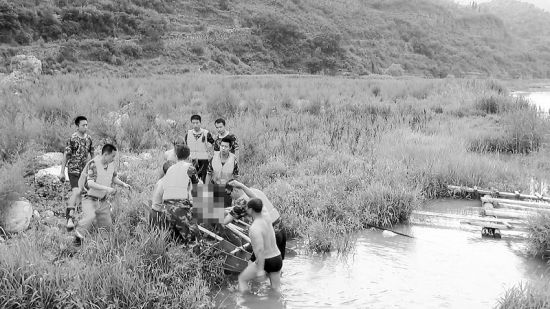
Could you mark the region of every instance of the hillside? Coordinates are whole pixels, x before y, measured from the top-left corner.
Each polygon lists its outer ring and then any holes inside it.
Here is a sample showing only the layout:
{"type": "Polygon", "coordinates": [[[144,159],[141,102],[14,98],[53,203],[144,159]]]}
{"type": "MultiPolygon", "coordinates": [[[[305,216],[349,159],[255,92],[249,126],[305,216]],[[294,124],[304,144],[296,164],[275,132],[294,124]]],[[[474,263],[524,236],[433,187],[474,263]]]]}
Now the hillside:
{"type": "Polygon", "coordinates": [[[33,0],[0,1],[0,35],[2,62],[1,71],[9,71],[9,57],[18,53],[35,54],[42,59],[46,73],[77,71],[91,72],[107,70],[122,74],[179,73],[198,70],[219,73],[252,74],[257,73],[320,73],[335,74],[348,72],[355,74],[386,73],[395,75],[410,74],[442,77],[452,74],[456,76],[475,75],[503,77],[550,77],[546,64],[550,62],[550,50],[542,46],[533,49],[528,31],[527,37],[513,25],[494,15],[492,7],[474,8],[433,0],[209,0],[122,0],[73,0],[57,1],[46,4],[33,0]]]}

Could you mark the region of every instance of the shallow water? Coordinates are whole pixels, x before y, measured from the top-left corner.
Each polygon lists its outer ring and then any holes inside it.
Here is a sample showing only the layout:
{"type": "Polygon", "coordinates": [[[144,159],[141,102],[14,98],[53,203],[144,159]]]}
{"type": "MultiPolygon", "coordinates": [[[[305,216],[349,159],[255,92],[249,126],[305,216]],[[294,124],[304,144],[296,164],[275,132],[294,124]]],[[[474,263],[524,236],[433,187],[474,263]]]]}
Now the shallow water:
{"type": "Polygon", "coordinates": [[[550,91],[519,91],[517,92],[513,92],[512,95],[515,96],[521,95],[528,99],[529,101],[540,109],[542,113],[548,116],[550,112],[550,91]]]}
{"type": "MultiPolygon", "coordinates": [[[[503,234],[502,240],[482,238],[479,229],[469,230],[412,224],[399,226],[396,230],[416,237],[410,238],[378,230],[367,230],[357,235],[355,249],[345,257],[334,253],[324,254],[309,254],[296,243],[289,243],[289,247],[294,247],[299,254],[284,259],[281,294],[272,293],[267,282],[257,283],[252,286],[253,294],[241,296],[234,291],[236,282],[216,296],[217,306],[223,308],[493,308],[506,289],[523,281],[539,278],[546,275],[544,262],[523,255],[525,239],[503,234]]],[[[479,201],[440,200],[427,206],[430,210],[446,212],[458,212],[475,208],[479,201]]]]}

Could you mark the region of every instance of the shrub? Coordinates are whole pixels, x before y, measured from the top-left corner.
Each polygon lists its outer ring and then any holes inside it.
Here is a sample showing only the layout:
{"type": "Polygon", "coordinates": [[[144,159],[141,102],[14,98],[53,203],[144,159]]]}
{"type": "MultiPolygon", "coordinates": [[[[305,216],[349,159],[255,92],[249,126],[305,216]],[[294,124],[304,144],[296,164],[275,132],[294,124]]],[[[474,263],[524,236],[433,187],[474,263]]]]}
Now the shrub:
{"type": "Polygon", "coordinates": [[[216,117],[231,117],[235,115],[238,110],[238,99],[236,95],[233,91],[226,88],[220,88],[211,95],[206,104],[207,109],[212,115],[216,115],[216,117]]]}
{"type": "Polygon", "coordinates": [[[404,74],[404,70],[400,64],[394,64],[396,63],[392,64],[386,69],[384,73],[388,75],[395,76],[401,76],[404,74]]]}
{"type": "Polygon", "coordinates": [[[46,41],[56,40],[60,38],[62,33],[63,33],[60,21],[57,18],[51,10],[47,9],[40,11],[39,18],[39,24],[40,34],[42,38],[46,41]]]}
{"type": "Polygon", "coordinates": [[[540,213],[534,217],[530,218],[528,222],[529,223],[528,228],[529,233],[528,244],[528,251],[534,256],[540,256],[538,257],[546,256],[550,256],[550,214],[544,213],[540,213]]]}

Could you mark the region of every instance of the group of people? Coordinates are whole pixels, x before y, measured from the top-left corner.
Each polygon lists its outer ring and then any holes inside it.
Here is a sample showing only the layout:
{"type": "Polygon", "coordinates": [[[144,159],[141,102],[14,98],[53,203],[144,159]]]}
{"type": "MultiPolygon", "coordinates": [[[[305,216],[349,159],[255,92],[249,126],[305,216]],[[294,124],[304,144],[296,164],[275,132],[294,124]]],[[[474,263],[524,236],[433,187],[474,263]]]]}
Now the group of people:
{"type": "MultiPolygon", "coordinates": [[[[201,115],[192,115],[191,120],[192,128],[182,137],[175,138],[172,149],[164,153],[161,171],[152,193],[149,223],[152,227],[168,230],[173,239],[185,243],[197,242],[200,237],[199,227],[200,221],[193,208],[193,188],[202,184],[212,184],[225,187],[224,204],[226,211],[223,222],[208,225],[214,229],[222,232],[227,224],[248,217],[252,222],[248,230],[253,252],[249,265],[239,276],[239,291],[248,291],[248,282],[254,278],[268,276],[273,288],[278,289],[280,285],[280,273],[285,253],[286,241],[286,233],[279,213],[262,191],[254,188],[249,188],[237,180],[239,176],[239,145],[236,136],[227,130],[225,120],[220,118],[214,122],[217,132],[215,136],[201,126],[201,115]]],[[[112,186],[117,185],[131,189],[130,185],[118,179],[114,161],[118,150],[113,144],[104,144],[100,155],[93,157],[92,139],[88,133],[88,120],[82,115],[75,119],[76,130],[67,141],[60,177],[64,181],[66,168],[72,192],[68,202],[66,214],[68,231],[75,231],[75,245],[80,246],[89,233],[93,223],[99,228],[112,228],[111,207],[107,198],[117,192],[112,186]],[[82,216],[78,223],[74,222],[76,206],[82,202],[82,216]]]]}

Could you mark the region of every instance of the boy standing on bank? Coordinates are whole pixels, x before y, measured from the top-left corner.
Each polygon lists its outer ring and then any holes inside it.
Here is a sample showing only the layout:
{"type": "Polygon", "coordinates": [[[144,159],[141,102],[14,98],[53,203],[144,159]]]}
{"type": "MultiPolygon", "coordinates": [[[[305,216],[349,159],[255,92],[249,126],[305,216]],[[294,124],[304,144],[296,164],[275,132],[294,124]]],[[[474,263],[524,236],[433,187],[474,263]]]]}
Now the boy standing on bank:
{"type": "Polygon", "coordinates": [[[206,176],[211,152],[210,149],[215,142],[210,132],[205,129],[201,128],[201,115],[192,115],[191,118],[192,129],[187,132],[184,138],[186,144],[190,149],[190,158],[197,171],[197,172],[199,178],[204,184],[206,176]]]}
{"type": "Polygon", "coordinates": [[[61,181],[65,181],[65,167],[67,167],[69,180],[72,192],[66,207],[67,230],[70,231],[74,228],[74,220],[76,207],[81,201],[81,192],[78,186],[78,181],[83,170],[86,164],[93,156],[92,138],[87,134],[88,128],[87,118],[83,116],[77,116],[74,122],[77,128],[76,132],[72,134],[66,144],[64,152],[64,156],[59,177],[61,181]]]}

